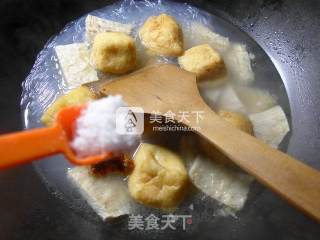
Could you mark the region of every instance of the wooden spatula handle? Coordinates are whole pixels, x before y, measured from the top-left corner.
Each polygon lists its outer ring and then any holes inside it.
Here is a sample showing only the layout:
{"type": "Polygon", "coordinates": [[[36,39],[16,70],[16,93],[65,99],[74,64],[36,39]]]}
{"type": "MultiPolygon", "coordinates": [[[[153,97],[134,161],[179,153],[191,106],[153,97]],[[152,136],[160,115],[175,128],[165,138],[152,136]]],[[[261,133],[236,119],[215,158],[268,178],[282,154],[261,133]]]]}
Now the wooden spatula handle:
{"type": "Polygon", "coordinates": [[[200,104],[197,108],[204,109],[204,119],[197,122],[195,118],[191,119],[187,125],[200,126],[199,133],[224,153],[237,165],[255,177],[259,181],[280,195],[294,205],[309,215],[320,221],[320,172],[308,166],[288,155],[269,146],[256,138],[249,135],[235,128],[229,123],[218,116],[207,107],[200,104]]]}
{"type": "Polygon", "coordinates": [[[27,163],[39,158],[62,152],[64,148],[65,142],[61,126],[57,126],[49,128],[42,128],[20,132],[2,135],[0,137],[0,169],[8,168],[25,163],[27,163]]]}

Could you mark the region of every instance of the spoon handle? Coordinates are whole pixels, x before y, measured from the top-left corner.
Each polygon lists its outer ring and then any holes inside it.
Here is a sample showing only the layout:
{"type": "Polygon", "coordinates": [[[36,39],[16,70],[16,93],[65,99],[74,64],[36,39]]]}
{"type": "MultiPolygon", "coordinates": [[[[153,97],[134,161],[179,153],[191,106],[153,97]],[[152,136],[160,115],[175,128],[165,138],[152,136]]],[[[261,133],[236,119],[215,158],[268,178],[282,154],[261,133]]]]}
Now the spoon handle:
{"type": "Polygon", "coordinates": [[[65,139],[64,133],[61,126],[57,125],[49,128],[42,128],[7,134],[3,135],[0,135],[0,169],[3,169],[12,167],[33,161],[33,160],[58,153],[63,152],[66,137],[65,139]]]}
{"type": "Polygon", "coordinates": [[[259,181],[305,213],[320,221],[320,172],[308,166],[286,154],[269,146],[256,138],[249,135],[237,129],[217,115],[203,103],[196,109],[204,109],[204,118],[200,122],[195,119],[190,119],[190,122],[185,124],[191,126],[199,126],[198,133],[213,144],[236,164],[244,170],[255,177],[259,181]]]}

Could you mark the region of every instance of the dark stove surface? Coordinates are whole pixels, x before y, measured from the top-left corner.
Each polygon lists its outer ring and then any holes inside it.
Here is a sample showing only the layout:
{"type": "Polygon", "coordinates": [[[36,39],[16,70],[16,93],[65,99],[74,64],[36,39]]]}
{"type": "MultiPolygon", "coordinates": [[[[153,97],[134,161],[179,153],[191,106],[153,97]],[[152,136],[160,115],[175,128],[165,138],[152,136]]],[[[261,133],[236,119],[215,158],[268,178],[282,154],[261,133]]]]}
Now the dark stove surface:
{"type": "MultiPolygon", "coordinates": [[[[238,26],[256,40],[272,59],[285,83],[292,108],[293,128],[296,136],[289,146],[289,153],[320,170],[320,159],[318,151],[320,147],[320,117],[319,113],[320,95],[320,2],[315,0],[304,1],[296,0],[277,1],[273,0],[253,0],[231,1],[222,0],[204,1],[199,0],[191,3],[223,18],[238,26]]],[[[38,53],[51,36],[59,32],[66,23],[88,12],[106,5],[112,1],[100,0],[31,0],[27,1],[13,0],[2,0],[0,4],[0,90],[1,94],[0,103],[0,133],[21,129],[21,118],[19,107],[21,83],[29,72],[38,53]]],[[[59,199],[51,195],[34,170],[32,166],[25,166],[0,173],[1,208],[0,221],[0,239],[6,240],[21,239],[125,239],[142,239],[141,235],[123,235],[117,231],[117,223],[109,224],[89,222],[72,211],[59,199]]],[[[259,218],[252,218],[242,225],[238,224],[228,232],[222,232],[223,221],[213,226],[209,231],[205,221],[193,232],[173,232],[169,239],[247,239],[300,240],[304,239],[313,240],[320,239],[320,227],[317,223],[301,214],[269,191],[264,189],[260,198],[264,205],[259,218]]]]}

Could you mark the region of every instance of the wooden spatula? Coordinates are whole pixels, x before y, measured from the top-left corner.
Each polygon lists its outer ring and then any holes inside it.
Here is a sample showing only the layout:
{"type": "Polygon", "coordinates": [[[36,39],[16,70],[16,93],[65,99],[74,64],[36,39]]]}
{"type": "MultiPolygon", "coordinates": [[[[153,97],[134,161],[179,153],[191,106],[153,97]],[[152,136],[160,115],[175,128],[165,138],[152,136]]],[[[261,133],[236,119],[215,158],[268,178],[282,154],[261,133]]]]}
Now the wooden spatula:
{"type": "Polygon", "coordinates": [[[131,106],[135,106],[142,107],[147,114],[156,111],[163,113],[170,111],[177,115],[184,111],[203,111],[203,120],[199,121],[193,113],[186,119],[182,120],[183,124],[193,127],[198,127],[196,131],[210,142],[232,160],[237,165],[252,175],[263,184],[315,219],[320,220],[320,173],[316,170],[304,164],[290,156],[284,153],[272,148],[261,141],[237,129],[214,113],[206,104],[202,99],[197,88],[195,75],[180,69],[174,65],[164,64],[150,67],[118,79],[100,86],[101,94],[108,95],[121,94],[126,102],[131,106]]]}

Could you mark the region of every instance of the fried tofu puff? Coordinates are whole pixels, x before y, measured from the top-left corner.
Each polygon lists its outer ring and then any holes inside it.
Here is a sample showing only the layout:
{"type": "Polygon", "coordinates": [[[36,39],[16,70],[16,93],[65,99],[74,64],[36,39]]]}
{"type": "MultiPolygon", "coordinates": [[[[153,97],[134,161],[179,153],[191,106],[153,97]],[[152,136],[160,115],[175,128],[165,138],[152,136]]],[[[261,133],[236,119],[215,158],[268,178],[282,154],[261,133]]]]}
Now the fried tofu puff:
{"type": "MultiPolygon", "coordinates": [[[[248,119],[245,115],[235,112],[231,111],[219,110],[217,114],[225,120],[227,121],[240,130],[247,133],[248,134],[253,135],[253,126],[249,118],[248,119]]],[[[210,143],[207,141],[203,139],[200,141],[202,149],[206,155],[210,157],[215,161],[224,164],[229,165],[233,165],[233,163],[222,153],[210,143]]]]}
{"type": "Polygon", "coordinates": [[[180,56],[183,52],[183,41],[182,30],[173,17],[165,14],[161,14],[158,16],[153,16],[148,18],[139,31],[139,35],[142,42],[144,46],[154,54],[158,55],[169,56],[180,56]]]}
{"type": "Polygon", "coordinates": [[[53,121],[54,121],[57,114],[62,108],[67,107],[72,105],[81,104],[85,103],[91,100],[95,99],[95,95],[91,92],[89,88],[84,86],[79,87],[72,90],[68,93],[60,97],[49,106],[43,114],[41,118],[41,122],[46,126],[48,126],[52,125],[53,121]]]}
{"type": "Polygon", "coordinates": [[[182,56],[178,58],[178,62],[180,67],[190,72],[195,73],[198,79],[202,78],[209,75],[219,75],[225,73],[225,67],[223,59],[217,51],[207,44],[202,44],[204,45],[199,45],[186,50],[182,56]]]}
{"type": "Polygon", "coordinates": [[[129,177],[128,185],[131,196],[138,202],[152,207],[164,209],[173,209],[180,203],[184,196],[188,181],[188,177],[186,169],[182,160],[180,157],[168,150],[159,146],[143,143],[140,147],[134,158],[134,169],[132,173],[129,177]]]}
{"type": "Polygon", "coordinates": [[[128,35],[124,33],[116,32],[104,32],[96,35],[94,40],[91,53],[90,60],[95,68],[100,71],[105,73],[122,74],[134,69],[136,65],[136,48],[134,39],[128,35]]]}

